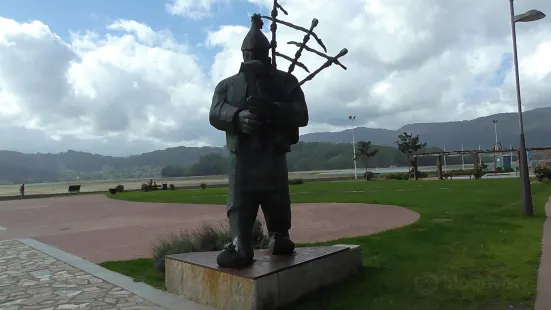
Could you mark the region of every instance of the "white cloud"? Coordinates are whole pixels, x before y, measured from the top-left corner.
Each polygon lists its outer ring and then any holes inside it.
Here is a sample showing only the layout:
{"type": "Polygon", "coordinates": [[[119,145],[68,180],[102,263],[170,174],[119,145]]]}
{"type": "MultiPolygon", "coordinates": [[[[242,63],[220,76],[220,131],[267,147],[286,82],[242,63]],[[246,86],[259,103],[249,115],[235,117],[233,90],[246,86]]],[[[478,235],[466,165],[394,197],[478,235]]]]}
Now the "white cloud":
{"type": "MultiPolygon", "coordinates": [[[[126,154],[177,145],[224,144],[223,134],[210,127],[207,116],[214,85],[223,78],[236,73],[241,59],[240,44],[249,27],[246,19],[239,25],[223,25],[207,34],[204,45],[217,51],[210,68],[198,65],[196,47],[177,41],[168,30],[156,29],[134,20],[118,20],[106,26],[106,35],[90,31],[73,34],[65,41],[40,21],[21,23],[0,17],[0,136],[4,148],[26,151],[54,151],[74,149],[110,154],[126,154]]],[[[513,72],[511,67],[502,74],[503,84],[497,82],[504,55],[512,53],[508,5],[500,0],[489,0],[479,3],[456,0],[441,1],[435,0],[351,0],[343,1],[279,0],[290,16],[279,14],[281,18],[307,27],[314,16],[321,22],[316,29],[332,56],[345,46],[350,53],[341,60],[348,70],[333,65],[304,86],[311,116],[311,125],[301,132],[336,130],[349,126],[347,115],[357,115],[356,124],[393,129],[410,122],[442,121],[468,119],[492,113],[516,110],[513,72]]],[[[524,109],[529,109],[549,105],[551,77],[551,17],[534,23],[519,24],[517,30],[524,109]]],[[[170,13],[191,18],[207,18],[215,5],[227,0],[175,1],[166,6],[170,13]]],[[[278,35],[279,51],[293,57],[297,47],[286,45],[287,41],[302,41],[302,34],[279,25],[278,35]]],[[[551,13],[551,1],[533,0],[528,3],[516,2],[518,13],[534,7],[551,13]]],[[[312,72],[325,61],[319,57],[304,51],[301,60],[312,72]]],[[[259,11],[269,15],[271,0],[248,0],[259,5],[259,11]]],[[[285,71],[290,63],[278,58],[278,67],[285,71]]],[[[295,73],[300,80],[307,74],[297,66],[295,73]]],[[[322,50],[312,38],[308,46],[322,50]]],[[[263,29],[269,36],[269,21],[263,29]]]]}
{"type": "MultiPolygon", "coordinates": [[[[512,53],[508,4],[498,0],[490,0],[475,4],[462,0],[439,1],[433,0],[408,1],[404,0],[353,0],[342,2],[323,0],[314,2],[306,0],[283,0],[279,3],[289,12],[289,16],[279,14],[282,19],[307,26],[312,17],[317,17],[320,21],[317,31],[333,55],[344,46],[351,52],[341,60],[350,70],[344,71],[335,66],[323,72],[305,86],[312,113],[312,121],[334,125],[345,123],[347,114],[357,114],[358,124],[395,128],[409,122],[461,120],[497,112],[510,111],[516,106],[512,75],[506,74],[504,85],[494,85],[503,54],[512,53]],[[347,112],[334,113],[335,108],[346,108],[347,112]]],[[[551,42],[551,19],[545,19],[538,22],[518,25],[519,52],[525,109],[549,105],[551,90],[545,86],[551,79],[546,50],[551,42]]],[[[278,44],[287,55],[294,56],[294,50],[283,43],[290,40],[301,41],[302,34],[280,26],[278,44]]],[[[534,7],[544,11],[551,11],[551,2],[536,0],[529,3],[516,3],[518,13],[534,7]]],[[[306,53],[302,59],[313,70],[321,61],[306,53]]],[[[269,10],[272,1],[249,0],[269,10]]],[[[312,39],[308,45],[320,49],[312,39]]],[[[288,65],[280,59],[284,69],[288,65]]]]}
{"type": "MultiPolygon", "coordinates": [[[[187,47],[176,42],[168,31],[157,32],[145,25],[132,21],[117,21],[106,28],[116,31],[103,36],[94,33],[72,34],[71,42],[65,42],[53,33],[42,23],[19,24],[7,19],[1,19],[0,46],[0,90],[2,106],[2,118],[10,118],[10,125],[44,133],[45,137],[56,137],[57,142],[68,136],[85,139],[92,143],[113,135],[128,139],[141,140],[147,145],[204,144],[201,140],[213,140],[213,132],[203,132],[195,128],[208,128],[205,124],[212,86],[207,76],[200,69],[193,54],[187,53],[187,47]]],[[[125,153],[124,146],[119,143],[98,152],[125,153]]]]}
{"type": "Polygon", "coordinates": [[[211,10],[214,5],[220,3],[227,2],[227,0],[170,0],[170,2],[166,4],[166,9],[170,14],[182,16],[187,17],[193,19],[201,19],[207,17],[211,15],[211,10]]]}

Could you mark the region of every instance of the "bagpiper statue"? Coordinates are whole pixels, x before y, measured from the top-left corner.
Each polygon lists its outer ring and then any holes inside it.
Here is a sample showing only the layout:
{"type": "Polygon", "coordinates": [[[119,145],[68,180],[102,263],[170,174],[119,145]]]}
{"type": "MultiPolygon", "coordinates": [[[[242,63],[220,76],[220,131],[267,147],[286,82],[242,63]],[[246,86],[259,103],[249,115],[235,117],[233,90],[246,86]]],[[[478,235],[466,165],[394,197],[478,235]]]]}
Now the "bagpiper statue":
{"type": "MultiPolygon", "coordinates": [[[[276,17],[272,11],[272,43],[262,32],[263,16],[255,13],[251,19],[251,26],[242,43],[241,48],[243,59],[238,73],[219,82],[215,89],[209,116],[210,124],[217,129],[226,132],[226,146],[230,152],[230,163],[228,177],[227,215],[232,239],[217,256],[217,263],[222,268],[243,268],[252,264],[254,260],[252,233],[259,207],[262,208],[268,231],[269,240],[268,251],[273,255],[289,255],[294,253],[295,244],[290,237],[289,231],[291,227],[291,204],[288,181],[288,172],[286,155],[299,140],[299,128],[307,126],[309,119],[308,109],[301,85],[332,63],[337,63],[340,56],[332,57],[326,56],[329,64],[319,69],[301,82],[292,74],[291,66],[288,72],[277,70],[275,63],[275,56],[279,56],[291,61],[292,69],[296,65],[307,70],[305,66],[298,62],[299,52],[294,60],[275,51],[275,29],[276,17]]],[[[309,49],[304,42],[302,49],[309,49]]]]}

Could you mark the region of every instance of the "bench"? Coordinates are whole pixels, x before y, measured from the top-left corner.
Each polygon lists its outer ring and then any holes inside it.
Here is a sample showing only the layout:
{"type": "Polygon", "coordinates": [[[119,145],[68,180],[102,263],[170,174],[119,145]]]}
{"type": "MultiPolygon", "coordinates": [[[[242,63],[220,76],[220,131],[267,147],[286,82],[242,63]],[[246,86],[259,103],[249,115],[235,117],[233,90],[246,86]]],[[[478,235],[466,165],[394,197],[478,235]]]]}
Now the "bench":
{"type": "Polygon", "coordinates": [[[73,193],[79,193],[80,191],[81,185],[70,185],[68,188],[68,192],[72,194],[73,193]]]}

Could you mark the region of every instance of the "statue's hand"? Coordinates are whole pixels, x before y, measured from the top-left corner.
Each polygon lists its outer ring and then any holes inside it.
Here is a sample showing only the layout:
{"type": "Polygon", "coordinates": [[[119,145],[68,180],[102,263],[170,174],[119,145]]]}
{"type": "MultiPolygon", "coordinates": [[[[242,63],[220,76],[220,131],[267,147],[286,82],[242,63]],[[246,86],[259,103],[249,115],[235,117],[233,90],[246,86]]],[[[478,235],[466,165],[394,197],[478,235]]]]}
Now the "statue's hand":
{"type": "Polygon", "coordinates": [[[240,112],[239,113],[237,118],[238,124],[238,128],[240,132],[247,134],[252,134],[256,133],[259,129],[261,124],[260,119],[259,117],[248,110],[244,110],[240,112]]]}
{"type": "Polygon", "coordinates": [[[251,96],[247,98],[247,103],[251,112],[259,116],[261,120],[265,121],[269,121],[275,114],[277,106],[274,102],[266,98],[257,96],[251,96]]]}

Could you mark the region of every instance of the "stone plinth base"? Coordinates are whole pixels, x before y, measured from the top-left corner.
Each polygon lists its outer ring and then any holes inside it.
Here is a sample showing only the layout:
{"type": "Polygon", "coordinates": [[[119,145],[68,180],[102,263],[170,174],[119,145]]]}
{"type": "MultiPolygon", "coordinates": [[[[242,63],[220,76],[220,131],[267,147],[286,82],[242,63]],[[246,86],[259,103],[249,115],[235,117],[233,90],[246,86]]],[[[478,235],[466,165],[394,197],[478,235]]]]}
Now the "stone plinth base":
{"type": "Polygon", "coordinates": [[[291,303],[301,297],[322,287],[336,282],[360,270],[363,266],[360,248],[354,245],[336,245],[329,246],[297,248],[293,256],[272,256],[264,250],[255,251],[255,261],[252,266],[244,269],[236,270],[219,268],[216,263],[217,252],[202,252],[171,255],[166,257],[166,285],[167,291],[193,301],[216,309],[241,310],[260,310],[275,309],[291,303]]]}

